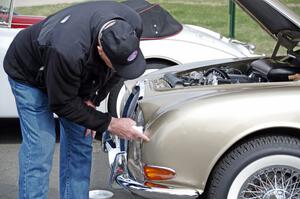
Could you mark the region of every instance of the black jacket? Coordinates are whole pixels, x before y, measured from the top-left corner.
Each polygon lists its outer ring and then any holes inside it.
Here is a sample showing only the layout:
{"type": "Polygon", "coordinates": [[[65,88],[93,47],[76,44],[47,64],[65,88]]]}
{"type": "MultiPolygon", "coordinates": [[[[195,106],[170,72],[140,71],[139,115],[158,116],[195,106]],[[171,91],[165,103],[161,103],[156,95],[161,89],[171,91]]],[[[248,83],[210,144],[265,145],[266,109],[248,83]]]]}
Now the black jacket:
{"type": "Polygon", "coordinates": [[[134,10],[123,4],[111,1],[100,1],[79,4],[65,9],[50,16],[41,22],[21,31],[15,38],[8,50],[4,60],[4,69],[10,77],[17,81],[25,83],[44,90],[48,94],[49,106],[51,110],[61,117],[63,117],[93,130],[102,131],[106,130],[110,122],[111,118],[110,113],[102,113],[91,108],[85,105],[84,101],[90,99],[97,105],[104,99],[112,87],[121,79],[111,71],[104,63],[98,54],[97,47],[98,44],[97,39],[98,33],[103,24],[111,19],[118,18],[125,20],[134,27],[139,37],[142,32],[142,22],[140,17],[134,10]]]}

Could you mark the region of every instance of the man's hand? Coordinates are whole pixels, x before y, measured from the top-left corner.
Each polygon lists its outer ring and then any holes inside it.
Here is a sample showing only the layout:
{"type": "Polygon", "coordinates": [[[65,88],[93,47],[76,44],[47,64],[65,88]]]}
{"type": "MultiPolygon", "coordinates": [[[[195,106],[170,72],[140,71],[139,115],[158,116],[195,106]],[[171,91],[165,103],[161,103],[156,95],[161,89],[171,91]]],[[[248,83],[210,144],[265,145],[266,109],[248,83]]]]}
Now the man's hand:
{"type": "Polygon", "coordinates": [[[300,80],[300,74],[297,73],[293,75],[289,75],[288,78],[288,79],[292,81],[296,81],[300,80]]]}
{"type": "MultiPolygon", "coordinates": [[[[90,133],[92,136],[92,138],[94,138],[96,134],[96,131],[90,129],[86,129],[85,132],[85,136],[87,137],[90,133]]],[[[85,103],[86,105],[91,107],[95,109],[96,108],[94,104],[89,100],[87,101],[85,101],[85,103]]]]}
{"type": "Polygon", "coordinates": [[[133,120],[129,118],[116,118],[112,117],[111,121],[108,127],[108,131],[112,134],[116,135],[124,139],[131,140],[135,140],[142,139],[147,142],[151,140],[145,135],[134,128],[132,127],[136,125],[136,122],[133,120]]]}

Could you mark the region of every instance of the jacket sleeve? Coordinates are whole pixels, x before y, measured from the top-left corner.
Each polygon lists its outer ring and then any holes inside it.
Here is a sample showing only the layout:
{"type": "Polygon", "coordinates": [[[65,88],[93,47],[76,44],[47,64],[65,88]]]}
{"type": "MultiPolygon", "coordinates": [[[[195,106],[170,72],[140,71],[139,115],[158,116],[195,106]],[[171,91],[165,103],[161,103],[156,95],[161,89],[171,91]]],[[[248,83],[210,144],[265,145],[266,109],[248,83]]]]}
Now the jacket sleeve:
{"type": "Polygon", "coordinates": [[[46,66],[46,76],[45,78],[50,109],[59,116],[62,117],[91,129],[101,132],[105,131],[108,127],[111,120],[111,117],[109,113],[103,113],[98,111],[93,108],[88,106],[84,103],[83,99],[78,96],[78,92],[80,87],[81,81],[81,71],[82,67],[80,63],[73,62],[71,57],[67,62],[65,57],[54,49],[50,48],[47,53],[46,66]]]}

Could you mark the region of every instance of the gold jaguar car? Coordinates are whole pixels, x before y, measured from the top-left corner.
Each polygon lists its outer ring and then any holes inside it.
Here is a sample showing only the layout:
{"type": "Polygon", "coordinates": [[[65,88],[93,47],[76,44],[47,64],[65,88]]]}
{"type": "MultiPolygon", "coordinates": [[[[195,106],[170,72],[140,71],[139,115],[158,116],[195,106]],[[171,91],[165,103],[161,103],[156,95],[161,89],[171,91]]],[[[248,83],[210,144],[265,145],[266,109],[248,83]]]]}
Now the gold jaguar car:
{"type": "Polygon", "coordinates": [[[245,58],[209,61],[168,68],[147,75],[137,81],[125,82],[129,92],[124,102],[123,116],[133,117],[151,139],[148,143],[140,141],[129,141],[118,139],[104,139],[112,169],[111,182],[114,187],[121,187],[146,198],[170,198],[245,199],[300,199],[300,81],[289,81],[290,75],[300,73],[300,18],[277,0],[235,0],[239,5],[259,23],[277,42],[272,57],[245,58]],[[287,49],[287,56],[277,56],[279,47],[287,49]]]}

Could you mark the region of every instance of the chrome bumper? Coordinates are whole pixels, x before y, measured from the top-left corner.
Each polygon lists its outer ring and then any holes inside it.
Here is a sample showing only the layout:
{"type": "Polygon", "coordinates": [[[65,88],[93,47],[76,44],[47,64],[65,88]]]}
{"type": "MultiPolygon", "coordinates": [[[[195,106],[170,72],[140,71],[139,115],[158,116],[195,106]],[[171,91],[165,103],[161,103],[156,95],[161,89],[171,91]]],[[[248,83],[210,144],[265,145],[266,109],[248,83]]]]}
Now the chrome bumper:
{"type": "Polygon", "coordinates": [[[129,174],[127,164],[127,156],[126,152],[119,152],[116,156],[113,164],[110,179],[111,186],[115,188],[122,187],[131,192],[140,196],[151,199],[169,199],[167,198],[174,199],[196,199],[200,193],[196,190],[190,189],[186,189],[168,188],[170,189],[162,188],[156,188],[148,187],[132,179],[129,174]]]}

